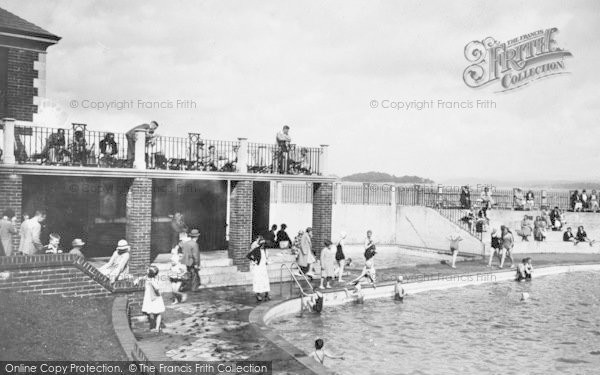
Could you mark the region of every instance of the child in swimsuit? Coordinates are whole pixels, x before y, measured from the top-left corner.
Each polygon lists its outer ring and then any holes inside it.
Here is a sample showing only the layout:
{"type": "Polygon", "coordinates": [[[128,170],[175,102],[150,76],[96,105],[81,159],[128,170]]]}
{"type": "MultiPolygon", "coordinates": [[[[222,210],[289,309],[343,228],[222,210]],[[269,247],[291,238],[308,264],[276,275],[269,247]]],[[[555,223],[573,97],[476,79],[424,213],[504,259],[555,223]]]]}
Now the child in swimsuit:
{"type": "Polygon", "coordinates": [[[403,277],[402,276],[398,276],[394,291],[394,299],[397,301],[403,301],[403,300],[406,295],[405,291],[404,290],[401,285],[403,281],[403,277]]]}
{"type": "Polygon", "coordinates": [[[370,259],[366,261],[363,270],[359,276],[351,282],[351,284],[356,285],[360,282],[362,278],[364,278],[368,279],[371,284],[372,284],[375,289],[376,285],[376,271],[374,267],[374,262],[373,258],[370,258],[370,259]]]}
{"type": "Polygon", "coordinates": [[[531,276],[532,274],[533,268],[531,264],[531,257],[527,257],[522,260],[522,263],[518,265],[516,275],[516,279],[514,280],[518,281],[531,280],[531,276]]]}
{"type": "Polygon", "coordinates": [[[315,293],[307,295],[305,299],[304,300],[304,306],[306,310],[311,311],[318,313],[322,312],[323,304],[323,295],[320,291],[315,292],[315,293]]]}
{"type": "Polygon", "coordinates": [[[360,284],[355,284],[355,289],[351,292],[349,292],[346,288],[344,289],[346,293],[347,298],[350,298],[355,297],[354,302],[357,304],[364,304],[364,295],[362,291],[362,288],[360,284]]]}
{"type": "Polygon", "coordinates": [[[343,355],[331,355],[333,354],[327,352],[323,349],[324,343],[322,339],[317,339],[315,342],[315,351],[312,352],[309,356],[316,360],[318,362],[323,365],[326,357],[333,359],[344,359],[343,355]]]}

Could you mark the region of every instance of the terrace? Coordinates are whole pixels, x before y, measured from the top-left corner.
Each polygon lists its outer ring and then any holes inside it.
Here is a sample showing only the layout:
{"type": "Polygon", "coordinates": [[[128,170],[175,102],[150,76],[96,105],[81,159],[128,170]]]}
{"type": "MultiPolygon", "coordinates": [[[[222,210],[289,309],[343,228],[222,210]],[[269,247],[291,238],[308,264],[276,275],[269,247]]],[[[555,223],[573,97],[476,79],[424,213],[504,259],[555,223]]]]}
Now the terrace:
{"type": "Polygon", "coordinates": [[[314,147],[307,147],[291,144],[287,152],[282,151],[278,145],[248,142],[244,137],[235,141],[208,140],[198,133],[188,133],[188,138],[157,135],[149,137],[142,131],[134,133],[135,143],[130,142],[125,133],[90,130],[86,124],[73,123],[70,128],[53,128],[38,126],[26,126],[16,125],[13,119],[4,119],[0,125],[3,150],[2,164],[45,167],[73,167],[176,171],[240,173],[286,176],[323,176],[328,146],[314,147]],[[136,145],[133,150],[127,148],[132,144],[136,145]]]}

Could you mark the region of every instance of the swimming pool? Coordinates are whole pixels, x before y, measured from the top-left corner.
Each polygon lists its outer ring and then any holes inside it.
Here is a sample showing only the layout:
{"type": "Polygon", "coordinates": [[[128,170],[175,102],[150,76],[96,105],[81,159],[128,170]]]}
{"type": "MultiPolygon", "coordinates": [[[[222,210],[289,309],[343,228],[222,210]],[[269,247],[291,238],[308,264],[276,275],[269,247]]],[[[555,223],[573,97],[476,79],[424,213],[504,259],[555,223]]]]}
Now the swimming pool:
{"type": "Polygon", "coordinates": [[[600,273],[576,272],[538,278],[526,283],[502,282],[420,293],[407,297],[402,304],[389,299],[369,300],[363,305],[350,304],[327,307],[321,315],[306,314],[301,318],[291,315],[276,319],[268,324],[287,340],[308,353],[314,349],[314,340],[322,337],[325,341],[325,348],[335,353],[344,352],[346,360],[326,360],[326,367],[343,374],[512,374],[533,373],[596,374],[600,365],[600,273]],[[520,302],[521,292],[527,292],[532,297],[526,302],[520,302]]]}

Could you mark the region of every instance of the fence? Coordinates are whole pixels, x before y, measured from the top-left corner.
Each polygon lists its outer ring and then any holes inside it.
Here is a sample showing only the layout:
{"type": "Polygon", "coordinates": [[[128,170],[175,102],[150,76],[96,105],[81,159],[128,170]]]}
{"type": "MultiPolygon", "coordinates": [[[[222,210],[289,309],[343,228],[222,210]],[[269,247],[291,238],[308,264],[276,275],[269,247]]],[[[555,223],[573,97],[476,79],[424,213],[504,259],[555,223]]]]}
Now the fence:
{"type": "Polygon", "coordinates": [[[304,174],[308,175],[321,173],[320,163],[320,154],[321,150],[317,148],[302,147],[294,144],[290,145],[288,151],[283,151],[279,146],[271,144],[248,143],[248,171],[251,173],[268,173],[291,174],[295,175],[304,174]]]}
{"type": "Polygon", "coordinates": [[[197,134],[190,134],[189,138],[162,136],[158,136],[147,140],[147,168],[152,169],[187,170],[204,171],[216,171],[233,172],[236,170],[238,142],[209,140],[201,139],[197,134]]]}
{"type": "Polygon", "coordinates": [[[131,163],[127,163],[127,142],[124,134],[98,131],[89,131],[84,124],[74,124],[70,129],[33,126],[15,126],[15,154],[17,162],[21,164],[36,164],[74,166],[131,167],[131,163]]]}

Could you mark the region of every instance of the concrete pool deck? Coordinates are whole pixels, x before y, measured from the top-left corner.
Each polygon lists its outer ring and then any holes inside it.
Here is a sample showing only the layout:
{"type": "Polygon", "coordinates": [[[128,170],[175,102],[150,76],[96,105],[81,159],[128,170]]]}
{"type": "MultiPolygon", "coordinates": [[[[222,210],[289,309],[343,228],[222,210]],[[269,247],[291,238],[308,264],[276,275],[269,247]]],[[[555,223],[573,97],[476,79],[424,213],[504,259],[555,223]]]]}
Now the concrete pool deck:
{"type": "MultiPolygon", "coordinates": [[[[263,319],[269,311],[273,308],[298,295],[296,289],[291,296],[289,284],[285,284],[283,288],[276,284],[271,284],[273,301],[261,304],[257,303],[250,286],[242,286],[205,289],[190,294],[187,302],[171,306],[168,294],[164,296],[167,309],[165,316],[165,322],[167,326],[161,334],[150,333],[145,322],[133,322],[133,330],[139,346],[152,361],[185,360],[195,361],[210,360],[259,360],[273,361],[273,374],[322,374],[331,373],[325,368],[313,362],[292,343],[288,342],[267,327],[263,319]]],[[[456,278],[461,279],[457,275],[488,275],[492,272],[503,274],[494,282],[512,278],[513,270],[501,270],[485,267],[486,262],[478,260],[458,263],[456,270],[442,264],[406,265],[385,269],[383,264],[377,264],[379,282],[389,285],[401,273],[408,281],[405,290],[419,289],[420,281],[443,280],[456,278]]],[[[535,274],[544,274],[543,270],[552,266],[600,264],[600,256],[592,254],[531,254],[534,267],[540,271],[535,274]]],[[[341,291],[340,286],[334,284],[334,288],[325,292],[332,297],[341,291]]],[[[359,269],[351,269],[347,280],[358,274],[359,269]]],[[[382,285],[376,289],[385,295],[389,287],[382,285]]],[[[519,261],[528,254],[520,254],[514,260],[519,261]]],[[[367,294],[371,294],[370,288],[365,288],[367,294]]],[[[463,286],[457,282],[455,287],[463,286]]],[[[318,286],[318,282],[314,282],[314,287],[318,286]]]]}

